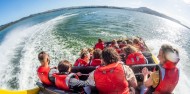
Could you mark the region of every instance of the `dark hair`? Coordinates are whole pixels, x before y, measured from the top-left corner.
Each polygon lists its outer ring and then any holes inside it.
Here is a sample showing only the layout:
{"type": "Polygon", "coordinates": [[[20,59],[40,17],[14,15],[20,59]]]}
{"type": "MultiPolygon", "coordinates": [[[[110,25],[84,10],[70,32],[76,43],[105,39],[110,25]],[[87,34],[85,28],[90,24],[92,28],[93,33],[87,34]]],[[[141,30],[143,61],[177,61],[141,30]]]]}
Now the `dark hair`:
{"type": "Polygon", "coordinates": [[[113,39],[115,40],[112,40],[111,44],[117,44],[117,40],[113,39]]]}
{"type": "Polygon", "coordinates": [[[106,65],[113,63],[115,63],[119,61],[120,57],[119,55],[114,48],[110,47],[106,48],[102,51],[102,57],[106,65]]]}
{"type": "Polygon", "coordinates": [[[102,50],[98,49],[95,49],[93,53],[93,58],[96,59],[100,59],[101,58],[102,50]]]}
{"type": "Polygon", "coordinates": [[[132,45],[133,44],[132,40],[127,40],[127,44],[131,44],[132,45]]]}
{"type": "Polygon", "coordinates": [[[122,44],[127,44],[127,41],[123,40],[125,41],[122,41],[122,44]]]}
{"type": "Polygon", "coordinates": [[[98,40],[99,44],[101,42],[103,42],[102,39],[99,38],[98,40]]]}
{"type": "Polygon", "coordinates": [[[68,72],[69,68],[73,67],[72,66],[70,62],[66,60],[62,60],[64,61],[60,61],[58,65],[59,74],[60,73],[68,72]]]}
{"type": "Polygon", "coordinates": [[[135,38],[133,41],[134,44],[138,44],[139,43],[139,39],[135,38]]]}
{"type": "Polygon", "coordinates": [[[45,57],[48,55],[45,51],[43,51],[38,54],[38,59],[40,62],[44,62],[45,57]]]}

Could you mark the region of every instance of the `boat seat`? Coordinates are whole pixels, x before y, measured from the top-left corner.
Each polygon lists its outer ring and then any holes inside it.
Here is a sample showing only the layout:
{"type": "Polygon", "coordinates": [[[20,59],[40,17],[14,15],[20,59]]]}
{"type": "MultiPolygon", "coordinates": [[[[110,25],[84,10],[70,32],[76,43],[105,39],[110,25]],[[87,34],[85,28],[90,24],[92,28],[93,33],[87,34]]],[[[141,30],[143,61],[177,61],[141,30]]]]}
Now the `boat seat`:
{"type": "Polygon", "coordinates": [[[143,77],[142,73],[141,73],[143,68],[146,67],[147,67],[149,71],[159,70],[159,66],[156,64],[143,64],[139,65],[132,65],[131,68],[133,71],[135,75],[138,82],[142,82],[143,81],[143,77]]]}
{"type": "MultiPolygon", "coordinates": [[[[71,72],[75,73],[80,72],[83,74],[88,74],[96,69],[96,67],[92,66],[84,66],[78,67],[74,66],[74,68],[73,66],[71,72]]],[[[88,76],[89,75],[83,75],[78,78],[81,80],[87,80],[88,76]]]]}
{"type": "Polygon", "coordinates": [[[152,55],[150,52],[146,51],[141,53],[146,57],[151,57],[152,55]]]}
{"type": "Polygon", "coordinates": [[[152,53],[145,51],[146,52],[142,52],[142,53],[148,62],[148,64],[154,64],[154,60],[152,58],[152,53]]]}
{"type": "Polygon", "coordinates": [[[151,57],[146,57],[146,58],[148,62],[148,64],[155,64],[153,58],[151,57]]]}

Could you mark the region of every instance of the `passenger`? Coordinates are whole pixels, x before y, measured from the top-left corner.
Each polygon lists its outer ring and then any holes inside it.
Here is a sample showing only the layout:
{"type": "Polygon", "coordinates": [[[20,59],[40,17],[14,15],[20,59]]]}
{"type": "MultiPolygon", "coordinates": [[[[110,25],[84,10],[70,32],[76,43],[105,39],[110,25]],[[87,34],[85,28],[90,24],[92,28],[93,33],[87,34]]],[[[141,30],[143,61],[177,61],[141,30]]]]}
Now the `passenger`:
{"type": "Polygon", "coordinates": [[[139,52],[137,52],[136,48],[130,45],[128,45],[128,46],[124,48],[126,59],[126,65],[130,65],[128,66],[132,65],[141,64],[146,64],[146,60],[143,54],[139,52]]]}
{"type": "Polygon", "coordinates": [[[98,44],[97,42],[94,48],[94,49],[98,49],[98,48],[102,50],[104,49],[104,41],[103,43],[102,39],[98,39],[98,44]]]}
{"type": "Polygon", "coordinates": [[[113,39],[115,40],[112,40],[110,47],[114,47],[112,48],[118,49],[119,47],[117,41],[118,40],[113,39]]]}
{"type": "Polygon", "coordinates": [[[120,46],[121,49],[126,46],[127,46],[127,42],[126,41],[122,41],[122,44],[120,46]]]}
{"type": "Polygon", "coordinates": [[[132,40],[127,40],[127,44],[129,45],[133,45],[133,44],[132,40]]]}
{"type": "Polygon", "coordinates": [[[133,46],[137,48],[139,52],[140,51],[142,52],[145,51],[144,43],[141,43],[139,39],[137,38],[136,37],[133,41],[133,46]]]}
{"type": "Polygon", "coordinates": [[[163,45],[162,45],[159,51],[158,58],[160,62],[161,68],[160,66],[160,71],[156,71],[152,73],[151,74],[150,73],[147,68],[143,68],[142,72],[144,77],[144,84],[148,89],[145,94],[152,94],[153,91],[154,93],[155,94],[171,94],[178,82],[179,78],[179,71],[177,67],[176,66],[179,61],[179,54],[177,50],[175,49],[170,45],[166,44],[165,44],[163,45]],[[150,77],[147,76],[150,74],[150,76],[150,77]]]}
{"type": "Polygon", "coordinates": [[[93,48],[89,48],[87,49],[90,54],[90,62],[92,60],[93,52],[94,52],[93,48]]]}
{"type": "Polygon", "coordinates": [[[88,49],[86,48],[82,48],[80,53],[82,53],[86,51],[88,51],[88,49]]]}
{"type": "Polygon", "coordinates": [[[86,50],[85,50],[81,52],[80,56],[81,57],[77,59],[74,65],[75,66],[87,66],[90,61],[90,53],[86,50]]]}
{"type": "Polygon", "coordinates": [[[39,78],[43,84],[49,85],[53,85],[55,80],[55,79],[52,74],[55,73],[57,73],[58,72],[56,68],[54,67],[55,68],[50,68],[49,65],[50,61],[49,56],[46,52],[43,51],[39,53],[38,56],[38,60],[40,61],[41,65],[37,70],[37,73],[39,78]]]}
{"type": "Polygon", "coordinates": [[[59,88],[63,90],[67,90],[67,91],[71,90],[75,90],[76,92],[76,88],[78,90],[80,90],[81,85],[82,87],[83,85],[84,87],[85,82],[81,81],[81,83],[78,79],[78,76],[81,76],[81,73],[79,72],[75,74],[76,73],[71,73],[72,66],[70,62],[66,60],[61,61],[58,65],[58,67],[59,73],[56,73],[52,75],[55,77],[55,85],[59,88]],[[82,84],[83,82],[84,84],[82,84]]]}
{"type": "Polygon", "coordinates": [[[102,53],[103,62],[105,66],[102,66],[98,68],[92,72],[91,72],[87,81],[91,86],[95,86],[99,92],[101,94],[129,94],[129,86],[136,87],[137,87],[137,82],[134,74],[130,67],[127,66],[120,63],[119,62],[119,55],[116,51],[115,49],[108,47],[110,48],[105,48],[102,53]]]}
{"type": "Polygon", "coordinates": [[[120,50],[118,43],[116,42],[118,41],[114,39],[111,43],[112,44],[108,47],[111,47],[115,49],[117,49],[115,50],[119,53],[121,53],[121,48],[120,50]]]}
{"type": "Polygon", "coordinates": [[[95,49],[94,53],[93,51],[93,56],[92,60],[90,64],[90,66],[97,66],[101,65],[101,58],[102,50],[98,49],[95,49]]]}

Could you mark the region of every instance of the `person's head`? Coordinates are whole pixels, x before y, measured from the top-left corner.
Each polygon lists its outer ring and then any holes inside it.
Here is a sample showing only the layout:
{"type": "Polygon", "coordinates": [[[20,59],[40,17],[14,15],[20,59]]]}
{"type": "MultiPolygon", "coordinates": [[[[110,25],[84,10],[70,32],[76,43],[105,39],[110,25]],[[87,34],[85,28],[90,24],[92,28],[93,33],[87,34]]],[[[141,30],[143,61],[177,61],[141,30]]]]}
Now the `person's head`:
{"type": "Polygon", "coordinates": [[[86,48],[82,48],[81,51],[81,53],[89,50],[86,48]]]}
{"type": "Polygon", "coordinates": [[[122,49],[124,50],[126,56],[127,56],[132,53],[137,52],[137,50],[134,46],[130,45],[128,45],[122,49]]]}
{"type": "Polygon", "coordinates": [[[71,70],[72,65],[71,64],[70,62],[66,60],[61,60],[63,61],[60,61],[58,65],[58,69],[59,73],[61,73],[70,72],[71,70]]]}
{"type": "Polygon", "coordinates": [[[114,38],[114,40],[112,40],[112,44],[117,44],[117,42],[114,38]]]}
{"type": "Polygon", "coordinates": [[[99,43],[103,42],[102,39],[99,38],[98,41],[99,43]]]}
{"type": "Polygon", "coordinates": [[[127,45],[127,42],[126,41],[122,41],[122,44],[127,45]]]}
{"type": "Polygon", "coordinates": [[[88,52],[91,54],[93,54],[94,51],[93,48],[88,48],[88,52]]]}
{"type": "Polygon", "coordinates": [[[40,61],[41,65],[48,65],[50,62],[49,55],[45,52],[43,51],[39,53],[38,56],[38,60],[40,61]]]}
{"type": "Polygon", "coordinates": [[[120,60],[120,56],[119,55],[115,49],[111,47],[107,47],[109,48],[105,48],[102,52],[102,58],[104,62],[105,65],[110,65],[108,64],[116,63],[120,60]]]}
{"type": "Polygon", "coordinates": [[[134,44],[138,44],[139,43],[139,39],[137,38],[136,37],[133,41],[134,44]]]}
{"type": "Polygon", "coordinates": [[[102,52],[103,51],[99,49],[95,49],[93,53],[93,58],[96,59],[101,59],[102,52]]]}
{"type": "Polygon", "coordinates": [[[86,60],[90,59],[90,53],[86,50],[87,51],[82,51],[80,55],[80,58],[86,60]]]}
{"type": "Polygon", "coordinates": [[[179,60],[179,54],[178,50],[174,49],[171,45],[167,44],[163,44],[160,49],[159,52],[158,56],[157,57],[159,60],[161,65],[163,65],[166,61],[170,61],[176,63],[176,65],[179,60]]]}
{"type": "Polygon", "coordinates": [[[132,40],[127,40],[127,44],[132,45],[133,44],[132,40]]]}

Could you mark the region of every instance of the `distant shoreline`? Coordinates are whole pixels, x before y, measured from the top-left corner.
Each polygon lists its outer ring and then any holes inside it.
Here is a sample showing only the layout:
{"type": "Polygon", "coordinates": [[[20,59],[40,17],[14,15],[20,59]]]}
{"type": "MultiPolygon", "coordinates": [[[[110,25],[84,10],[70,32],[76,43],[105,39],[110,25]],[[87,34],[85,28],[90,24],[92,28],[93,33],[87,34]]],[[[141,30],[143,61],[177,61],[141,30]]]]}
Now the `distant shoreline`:
{"type": "Polygon", "coordinates": [[[189,29],[190,29],[190,27],[187,27],[189,26],[183,24],[179,21],[173,18],[166,15],[153,10],[146,7],[133,8],[123,7],[107,6],[82,6],[78,7],[70,7],[64,8],[54,9],[39,13],[33,14],[30,15],[22,18],[18,20],[5,24],[0,26],[0,31],[1,31],[10,26],[18,22],[26,19],[32,17],[36,16],[40,14],[43,14],[57,11],[64,10],[69,9],[67,10],[72,9],[76,9],[91,8],[108,8],[112,9],[110,8],[115,9],[123,9],[127,10],[140,12],[156,16],[164,18],[170,20],[179,24],[189,29]]]}

